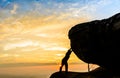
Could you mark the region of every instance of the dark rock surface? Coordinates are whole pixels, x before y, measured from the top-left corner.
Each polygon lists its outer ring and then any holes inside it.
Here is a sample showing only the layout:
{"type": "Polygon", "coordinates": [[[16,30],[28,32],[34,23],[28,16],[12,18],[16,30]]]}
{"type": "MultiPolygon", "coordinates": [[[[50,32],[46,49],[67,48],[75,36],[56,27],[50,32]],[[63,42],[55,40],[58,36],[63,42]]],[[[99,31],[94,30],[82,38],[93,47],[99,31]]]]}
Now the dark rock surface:
{"type": "Polygon", "coordinates": [[[79,59],[83,60],[84,62],[89,63],[96,64],[110,71],[114,74],[120,74],[120,42],[120,13],[117,14],[112,16],[112,17],[100,20],[96,20],[79,24],[72,27],[69,31],[68,35],[71,43],[71,47],[73,51],[79,59]]]}
{"type": "Polygon", "coordinates": [[[120,76],[116,75],[113,75],[108,71],[102,68],[98,68],[94,70],[89,72],[71,72],[65,73],[65,71],[61,72],[56,72],[51,75],[50,78],[120,78],[120,76]]]}

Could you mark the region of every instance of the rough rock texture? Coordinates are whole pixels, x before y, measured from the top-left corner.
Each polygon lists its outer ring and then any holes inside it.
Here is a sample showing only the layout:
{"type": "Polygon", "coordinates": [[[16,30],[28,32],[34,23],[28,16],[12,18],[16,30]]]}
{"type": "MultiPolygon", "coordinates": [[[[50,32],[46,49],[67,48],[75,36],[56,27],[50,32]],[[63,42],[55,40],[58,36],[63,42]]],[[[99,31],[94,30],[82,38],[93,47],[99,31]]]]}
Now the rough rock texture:
{"type": "Polygon", "coordinates": [[[112,16],[112,17],[100,20],[96,20],[79,24],[74,26],[70,29],[68,34],[71,44],[70,44],[73,51],[79,59],[83,60],[84,62],[89,63],[96,64],[106,69],[114,74],[120,74],[120,42],[120,13],[117,14],[112,16]]]}

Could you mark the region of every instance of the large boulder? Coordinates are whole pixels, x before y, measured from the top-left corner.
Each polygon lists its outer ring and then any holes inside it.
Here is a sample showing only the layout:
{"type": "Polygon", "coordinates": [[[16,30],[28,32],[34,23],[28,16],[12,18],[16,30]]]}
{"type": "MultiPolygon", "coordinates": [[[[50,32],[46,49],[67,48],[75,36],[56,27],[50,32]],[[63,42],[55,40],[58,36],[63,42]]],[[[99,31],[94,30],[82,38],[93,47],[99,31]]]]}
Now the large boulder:
{"type": "Polygon", "coordinates": [[[120,74],[120,42],[120,13],[113,15],[112,17],[100,20],[95,20],[88,22],[78,24],[74,26],[70,29],[68,34],[71,44],[70,44],[73,51],[79,59],[83,60],[84,62],[89,63],[96,64],[110,71],[115,74],[120,74]]]}

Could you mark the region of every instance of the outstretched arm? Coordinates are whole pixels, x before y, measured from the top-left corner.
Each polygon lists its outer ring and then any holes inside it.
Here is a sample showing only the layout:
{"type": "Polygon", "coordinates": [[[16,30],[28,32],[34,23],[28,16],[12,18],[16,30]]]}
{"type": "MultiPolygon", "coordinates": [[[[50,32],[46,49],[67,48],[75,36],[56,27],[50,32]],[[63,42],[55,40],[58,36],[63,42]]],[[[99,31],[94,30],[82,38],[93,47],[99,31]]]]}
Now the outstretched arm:
{"type": "Polygon", "coordinates": [[[66,56],[70,56],[70,55],[72,51],[71,47],[67,52],[66,55],[66,56]]]}

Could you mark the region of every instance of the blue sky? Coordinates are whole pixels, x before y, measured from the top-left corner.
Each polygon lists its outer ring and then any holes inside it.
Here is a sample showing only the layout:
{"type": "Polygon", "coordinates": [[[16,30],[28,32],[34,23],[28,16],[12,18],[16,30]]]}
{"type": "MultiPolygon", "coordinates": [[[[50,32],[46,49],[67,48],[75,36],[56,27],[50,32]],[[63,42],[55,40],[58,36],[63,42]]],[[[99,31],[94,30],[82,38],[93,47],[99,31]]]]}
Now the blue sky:
{"type": "Polygon", "coordinates": [[[86,11],[86,13],[90,13],[97,17],[102,17],[102,18],[106,17],[110,17],[109,16],[114,14],[120,11],[119,9],[120,5],[119,6],[120,1],[118,0],[98,0],[100,1],[96,0],[0,0],[0,10],[3,11],[5,17],[7,15],[12,15],[8,13],[9,11],[13,9],[14,5],[18,6],[17,7],[16,12],[17,12],[16,14],[20,15],[25,14],[29,12],[34,11],[37,13],[35,14],[42,15],[49,15],[57,13],[56,14],[56,15],[65,12],[63,13],[73,12],[77,10],[84,11],[86,11]],[[72,9],[74,10],[71,10],[72,9]],[[100,16],[97,16],[98,15],[100,16]]]}
{"type": "MultiPolygon", "coordinates": [[[[23,62],[28,63],[28,62],[39,63],[59,63],[60,61],[63,57],[68,48],[70,48],[68,36],[68,32],[70,28],[79,23],[94,20],[96,19],[99,20],[107,18],[115,14],[120,12],[120,0],[0,0],[0,52],[0,59],[1,63],[19,63],[23,62]]],[[[79,62],[74,54],[72,54],[71,58],[71,62],[79,62]]]]}

